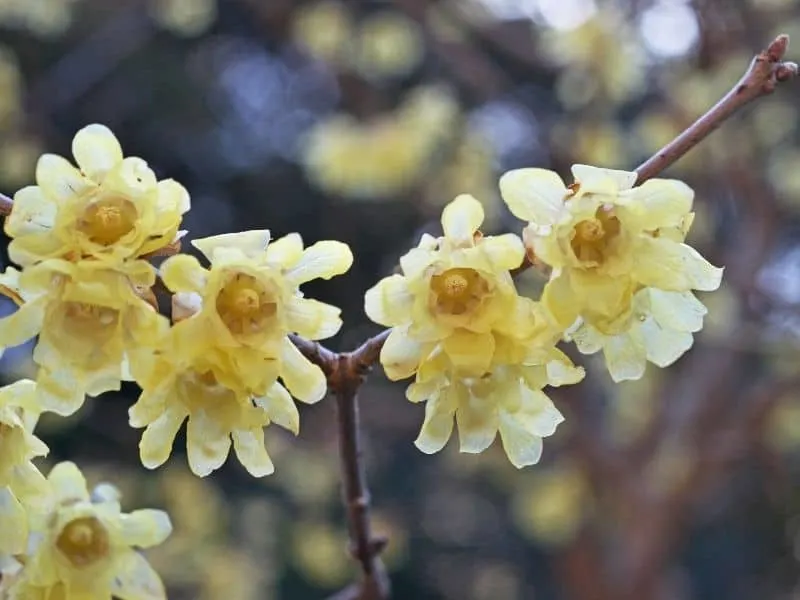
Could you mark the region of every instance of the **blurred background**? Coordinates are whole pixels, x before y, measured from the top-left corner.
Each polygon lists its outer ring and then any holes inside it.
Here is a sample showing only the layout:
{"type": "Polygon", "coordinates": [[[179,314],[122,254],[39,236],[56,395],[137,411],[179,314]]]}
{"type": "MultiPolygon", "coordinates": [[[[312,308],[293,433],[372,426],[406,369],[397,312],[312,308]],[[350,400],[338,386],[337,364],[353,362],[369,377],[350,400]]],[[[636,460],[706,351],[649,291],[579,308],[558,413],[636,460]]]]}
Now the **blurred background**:
{"type": "MultiPolygon", "coordinates": [[[[566,175],[574,161],[631,170],[713,104],[743,73],[750,59],[780,31],[794,36],[800,58],[800,2],[793,0],[360,0],[0,0],[0,191],[9,194],[33,182],[34,162],[44,150],[68,155],[72,135],[88,122],[106,123],[119,137],[126,153],[144,157],[159,174],[184,183],[194,206],[184,222],[190,238],[253,228],[270,228],[274,237],[298,230],[307,242],[334,238],[351,244],[357,260],[348,275],[307,287],[308,294],[342,307],[345,327],[329,346],[349,350],[377,330],[363,315],[363,292],[391,270],[424,231],[437,232],[440,209],[458,193],[471,192],[485,204],[487,233],[521,230],[498,198],[497,179],[506,169],[545,166],[566,175]]],[[[727,272],[722,290],[701,297],[712,310],[693,350],[665,372],[650,367],[643,381],[615,385],[594,358],[582,358],[590,374],[582,385],[552,393],[568,420],[546,444],[542,464],[517,472],[496,446],[481,456],[459,455],[453,442],[438,456],[424,456],[412,446],[424,414],[377,370],[362,393],[366,454],[376,529],[391,539],[385,556],[398,600],[718,600],[800,598],[800,157],[798,122],[800,85],[795,81],[743,112],[665,174],[684,179],[696,190],[697,219],[690,241],[727,272]]],[[[181,438],[169,465],[152,473],[138,465],[138,432],[127,426],[127,411],[138,391],[132,386],[91,402],[73,419],[45,418],[38,433],[51,446],[51,460],[75,459],[94,483],[109,480],[123,489],[125,507],[162,506],[172,514],[176,532],[164,545],[148,554],[176,600],[321,599],[349,583],[356,573],[345,553],[346,529],[340,504],[333,402],[303,408],[299,438],[273,427],[266,432],[276,475],[255,481],[234,460],[203,481],[189,474],[181,438]]],[[[29,346],[7,353],[0,365],[5,382],[34,374],[29,346]]],[[[518,283],[535,296],[543,282],[530,271],[518,283]]]]}

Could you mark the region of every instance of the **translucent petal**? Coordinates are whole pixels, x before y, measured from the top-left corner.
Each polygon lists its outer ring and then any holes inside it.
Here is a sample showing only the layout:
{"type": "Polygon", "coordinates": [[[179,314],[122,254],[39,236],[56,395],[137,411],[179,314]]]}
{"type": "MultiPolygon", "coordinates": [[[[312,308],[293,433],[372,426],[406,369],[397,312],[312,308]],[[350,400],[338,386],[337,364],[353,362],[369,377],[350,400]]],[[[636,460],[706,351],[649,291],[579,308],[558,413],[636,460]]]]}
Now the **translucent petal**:
{"type": "Polygon", "coordinates": [[[87,176],[97,181],[101,181],[104,175],[123,160],[123,152],[118,140],[108,128],[99,124],[91,124],[78,131],[72,140],[72,152],[78,165],[87,176]]]}
{"type": "Polygon", "coordinates": [[[308,403],[313,403],[322,399],[325,395],[327,388],[327,383],[325,375],[319,367],[308,360],[289,340],[285,339],[283,344],[281,378],[291,394],[299,400],[308,403]]]}
{"type": "Polygon", "coordinates": [[[414,300],[414,296],[410,292],[408,288],[408,280],[402,275],[396,274],[383,279],[365,293],[365,313],[374,322],[389,327],[400,325],[409,319],[414,300]]]}
{"type": "Polygon", "coordinates": [[[430,249],[424,248],[413,248],[400,258],[400,265],[404,275],[411,281],[423,275],[426,270],[436,259],[436,252],[430,249]]]}
{"type": "Polygon", "coordinates": [[[230,432],[225,430],[204,411],[198,411],[189,415],[187,426],[187,451],[190,470],[199,477],[205,477],[223,465],[228,456],[231,444],[230,432]]]}
{"type": "Polygon", "coordinates": [[[46,303],[42,300],[34,300],[33,302],[25,303],[12,314],[0,320],[0,349],[17,346],[29,340],[38,334],[42,328],[46,303]]]}
{"type": "Polygon", "coordinates": [[[585,376],[585,370],[579,366],[575,366],[569,358],[558,349],[553,349],[553,352],[557,357],[547,363],[546,368],[548,384],[555,387],[575,384],[581,381],[585,376]]]}
{"type": "Polygon", "coordinates": [[[472,397],[464,397],[457,407],[456,418],[461,452],[472,453],[480,453],[490,446],[497,434],[498,426],[498,417],[496,409],[489,401],[472,397]]]}
{"type": "Polygon", "coordinates": [[[112,596],[121,600],[166,600],[166,592],[163,584],[158,574],[140,553],[133,551],[128,551],[118,557],[116,563],[118,569],[111,583],[112,596]]]}
{"type": "Polygon", "coordinates": [[[190,210],[191,202],[189,194],[184,186],[172,179],[160,180],[157,185],[158,191],[158,204],[156,207],[156,217],[159,225],[165,225],[161,221],[176,214],[182,215],[190,210]]]}
{"type": "Polygon", "coordinates": [[[443,409],[436,400],[431,400],[426,403],[425,410],[425,418],[419,434],[414,443],[418,449],[427,454],[432,454],[441,450],[446,444],[452,433],[454,422],[454,415],[451,410],[443,409]]]}
{"type": "Polygon", "coordinates": [[[340,330],[342,323],[340,316],[341,310],[334,306],[311,299],[293,297],[286,306],[286,317],[288,326],[290,330],[307,339],[316,340],[325,339],[333,336],[340,330]]]}
{"type": "Polygon", "coordinates": [[[487,371],[494,355],[495,347],[494,336],[490,333],[476,333],[461,329],[457,329],[441,343],[445,351],[453,363],[455,367],[475,375],[480,375],[487,371]]]}
{"type": "Polygon", "coordinates": [[[461,194],[446,206],[442,212],[441,221],[445,237],[464,245],[471,244],[474,234],[478,230],[484,219],[484,211],[480,202],[472,196],[467,194],[461,194]]]}
{"type": "MultiPolygon", "coordinates": [[[[74,371],[69,368],[60,368],[56,365],[55,369],[48,369],[42,366],[39,371],[37,379],[37,400],[43,411],[53,412],[61,416],[68,416],[76,412],[83,404],[86,394],[83,381],[77,378],[74,371]]],[[[41,340],[37,349],[42,346],[41,340]]]]}
{"type": "Polygon", "coordinates": [[[583,305],[583,299],[577,297],[572,289],[569,276],[565,271],[548,281],[542,292],[541,303],[559,328],[565,329],[573,324],[578,317],[583,305]]]}
{"type": "Polygon", "coordinates": [[[666,328],[686,332],[695,332],[702,330],[704,317],[707,313],[706,307],[690,292],[673,292],[650,288],[648,290],[649,296],[650,312],[659,324],[666,328]]]}
{"type": "Polygon", "coordinates": [[[680,227],[692,207],[694,192],[689,186],[679,180],[652,179],[647,181],[642,185],[622,194],[620,199],[624,205],[620,210],[621,217],[631,225],[641,230],[653,231],[660,228],[671,227],[680,227]]]}
{"type": "Polygon", "coordinates": [[[299,285],[316,278],[328,279],[346,272],[351,266],[353,262],[353,256],[351,250],[346,244],[336,241],[327,240],[318,242],[305,249],[300,260],[286,274],[287,279],[294,285],[299,285]]]}
{"type": "Polygon", "coordinates": [[[525,429],[519,421],[512,415],[502,410],[499,417],[499,430],[504,450],[512,464],[518,469],[538,463],[541,457],[543,448],[543,442],[541,437],[525,429]]]}
{"type": "Polygon", "coordinates": [[[252,476],[257,477],[262,477],[274,473],[274,466],[267,452],[264,441],[264,432],[262,428],[255,428],[250,430],[238,430],[233,432],[234,449],[238,458],[241,463],[252,476]]]}
{"type": "Polygon", "coordinates": [[[214,262],[214,254],[217,249],[224,248],[232,248],[240,250],[245,256],[252,257],[260,256],[264,254],[268,246],[270,239],[270,230],[251,230],[241,232],[229,233],[193,240],[192,245],[203,253],[209,261],[214,262]]]}
{"type": "Polygon", "coordinates": [[[515,234],[502,234],[504,235],[486,237],[481,240],[479,248],[488,256],[495,269],[500,270],[510,270],[519,267],[525,255],[525,250],[524,245],[520,237],[515,234]]]}
{"type": "Polygon", "coordinates": [[[641,379],[645,370],[647,353],[644,344],[643,335],[638,328],[633,327],[630,331],[615,336],[611,336],[606,339],[603,347],[606,364],[612,379],[616,382],[641,379]]]}
{"type": "Polygon", "coordinates": [[[193,256],[186,254],[179,254],[168,258],[164,261],[159,269],[160,275],[165,285],[173,292],[194,292],[201,293],[205,288],[208,277],[208,271],[200,265],[199,261],[193,256]]]}
{"type": "Polygon", "coordinates": [[[47,197],[56,202],[62,202],[86,191],[92,184],[82,176],[78,170],[62,157],[52,154],[46,154],[40,157],[36,167],[36,179],[37,183],[47,197]]]}
{"type": "Polygon", "coordinates": [[[662,328],[654,319],[650,318],[642,322],[640,326],[643,336],[648,360],[662,368],[670,365],[683,355],[693,345],[693,337],[691,333],[662,328]]]}
{"type": "Polygon", "coordinates": [[[57,204],[47,197],[38,186],[28,186],[18,191],[15,195],[11,212],[6,218],[4,228],[9,237],[15,237],[36,232],[46,232],[52,229],[57,211],[57,204]]]}
{"type": "Polygon", "coordinates": [[[266,261],[272,264],[276,264],[285,269],[293,268],[299,262],[303,255],[303,242],[301,236],[296,233],[292,233],[271,242],[268,246],[266,253],[266,261]]]}
{"type": "Polygon", "coordinates": [[[2,534],[0,538],[0,554],[20,554],[25,552],[28,539],[28,517],[24,508],[8,487],[0,487],[0,530],[2,534]]]}
{"type": "Polygon", "coordinates": [[[635,184],[638,175],[634,172],[593,167],[588,165],[575,164],[571,170],[575,180],[581,184],[581,191],[598,194],[615,194],[620,191],[628,190],[635,184]]]}
{"type": "Polygon", "coordinates": [[[502,197],[511,211],[517,218],[531,222],[538,226],[552,225],[558,223],[561,216],[564,212],[564,201],[568,193],[563,181],[557,174],[549,170],[534,168],[528,168],[508,171],[500,179],[499,184],[502,197]]]}
{"type": "Polygon", "coordinates": [[[289,393],[280,383],[276,382],[271,387],[265,395],[254,400],[255,404],[264,409],[267,413],[269,420],[292,432],[296,435],[299,431],[300,418],[298,409],[294,401],[289,393]]]}
{"type": "Polygon", "coordinates": [[[165,511],[150,509],[140,509],[128,514],[120,515],[118,523],[121,530],[120,532],[126,545],[142,548],[148,548],[162,543],[172,532],[172,525],[169,517],[165,511]]]}
{"type": "Polygon", "coordinates": [[[47,478],[53,492],[53,501],[58,504],[68,503],[78,501],[89,501],[89,495],[86,480],[77,465],[72,462],[67,461],[56,464],[51,470],[47,478]]]}
{"type": "Polygon", "coordinates": [[[389,335],[381,351],[380,360],[388,378],[393,380],[397,380],[409,377],[415,373],[421,361],[424,348],[421,343],[409,337],[404,329],[393,329],[389,335]]]}
{"type": "Polygon", "coordinates": [[[153,469],[163,464],[170,456],[175,437],[187,415],[185,410],[170,405],[159,418],[147,426],[142,435],[139,446],[140,450],[140,456],[143,466],[149,469],[153,469]]]}
{"type": "Polygon", "coordinates": [[[633,276],[642,285],[673,291],[686,291],[693,289],[704,291],[715,291],[720,285],[723,269],[713,266],[690,246],[664,239],[640,235],[634,255],[633,276]]]}
{"type": "Polygon", "coordinates": [[[547,395],[540,390],[533,390],[527,389],[522,392],[520,408],[513,415],[517,422],[526,430],[540,437],[547,437],[554,434],[559,424],[564,422],[564,418],[547,395]]]}

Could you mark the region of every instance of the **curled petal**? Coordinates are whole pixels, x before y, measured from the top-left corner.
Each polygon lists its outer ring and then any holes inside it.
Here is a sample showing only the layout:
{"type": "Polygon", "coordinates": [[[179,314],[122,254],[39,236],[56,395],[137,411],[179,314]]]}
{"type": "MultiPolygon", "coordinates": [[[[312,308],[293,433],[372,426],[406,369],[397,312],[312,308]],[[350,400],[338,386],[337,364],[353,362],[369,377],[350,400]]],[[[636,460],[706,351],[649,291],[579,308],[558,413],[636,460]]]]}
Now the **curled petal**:
{"type": "Polygon", "coordinates": [[[533,223],[538,226],[553,225],[557,223],[564,212],[564,201],[568,193],[563,181],[556,173],[544,169],[529,168],[509,171],[502,176],[499,183],[502,197],[511,211],[517,218],[533,223]]]}
{"type": "Polygon", "coordinates": [[[576,181],[580,183],[581,187],[581,191],[596,194],[615,194],[621,191],[630,189],[635,183],[638,175],[634,172],[594,167],[589,165],[575,164],[571,170],[576,181]]]}
{"type": "Polygon", "coordinates": [[[229,249],[236,249],[242,252],[245,256],[252,257],[256,257],[264,254],[268,246],[270,238],[270,230],[251,230],[248,231],[224,234],[193,240],[192,245],[203,253],[211,262],[215,262],[214,255],[217,250],[222,248],[229,249]]]}
{"type": "Polygon", "coordinates": [[[311,299],[296,297],[291,299],[286,308],[286,318],[289,329],[308,339],[315,340],[325,339],[333,336],[340,330],[342,323],[340,316],[341,310],[334,306],[311,299]]]}
{"type": "Polygon", "coordinates": [[[72,140],[72,152],[78,165],[85,174],[96,181],[102,181],[104,175],[123,160],[123,152],[118,140],[108,128],[100,124],[91,124],[78,131],[72,140]]]}
{"type": "Polygon", "coordinates": [[[324,374],[318,366],[310,362],[287,338],[283,343],[281,378],[291,394],[299,400],[308,403],[313,403],[323,399],[327,389],[327,382],[324,374]]]}
{"type": "MultiPolygon", "coordinates": [[[[420,432],[414,443],[418,449],[427,454],[432,454],[441,450],[446,444],[452,433],[454,421],[454,408],[445,405],[437,399],[431,399],[425,405],[425,418],[420,432]]],[[[447,395],[447,389],[442,393],[447,395]]]]}
{"type": "Polygon", "coordinates": [[[408,288],[408,281],[403,275],[395,274],[381,280],[365,293],[365,311],[368,317],[374,322],[388,327],[400,325],[408,319],[415,299],[408,288]]]}
{"type": "Polygon", "coordinates": [[[386,340],[381,351],[380,360],[388,377],[393,380],[397,380],[409,377],[415,373],[422,359],[424,347],[421,343],[409,337],[404,329],[393,329],[386,340]]]}
{"type": "Polygon", "coordinates": [[[353,262],[353,256],[349,247],[341,242],[326,240],[314,244],[306,249],[298,263],[287,272],[286,277],[293,285],[299,285],[316,278],[328,279],[346,272],[351,266],[353,262]]]}
{"type": "Polygon", "coordinates": [[[665,239],[640,236],[634,256],[633,277],[643,285],[670,291],[686,291],[693,289],[704,291],[714,291],[720,286],[723,269],[713,266],[692,247],[665,239]]]}
{"type": "Polygon", "coordinates": [[[441,219],[444,235],[460,245],[471,245],[474,234],[483,222],[484,218],[484,211],[480,202],[472,196],[467,194],[461,194],[444,208],[441,219]]]}
{"type": "Polygon", "coordinates": [[[91,187],[92,183],[85,179],[78,170],[62,157],[52,154],[45,154],[38,160],[36,168],[36,179],[37,183],[47,197],[57,203],[62,202],[84,192],[91,187]]]}
{"type": "Polygon", "coordinates": [[[208,276],[208,271],[202,267],[197,259],[193,256],[185,254],[178,254],[165,260],[161,266],[159,272],[164,283],[172,292],[202,292],[205,288],[208,276]]]}
{"type": "Polygon", "coordinates": [[[250,430],[239,430],[233,432],[233,441],[236,454],[240,462],[253,477],[262,477],[274,473],[274,466],[267,452],[264,441],[264,432],[262,428],[255,428],[250,430]]]}
{"type": "Polygon", "coordinates": [[[280,383],[275,382],[265,395],[254,400],[255,404],[266,411],[269,420],[292,432],[296,435],[299,431],[299,413],[297,407],[288,391],[280,384],[280,383]]]}
{"type": "Polygon", "coordinates": [[[161,543],[172,533],[172,526],[169,516],[164,511],[151,509],[141,509],[128,514],[120,515],[119,520],[122,536],[126,545],[142,548],[147,548],[161,543]]]}
{"type": "Polygon", "coordinates": [[[153,469],[163,464],[169,458],[176,435],[187,415],[185,411],[170,405],[159,418],[147,426],[143,434],[139,445],[142,464],[149,469],[153,469]]]}

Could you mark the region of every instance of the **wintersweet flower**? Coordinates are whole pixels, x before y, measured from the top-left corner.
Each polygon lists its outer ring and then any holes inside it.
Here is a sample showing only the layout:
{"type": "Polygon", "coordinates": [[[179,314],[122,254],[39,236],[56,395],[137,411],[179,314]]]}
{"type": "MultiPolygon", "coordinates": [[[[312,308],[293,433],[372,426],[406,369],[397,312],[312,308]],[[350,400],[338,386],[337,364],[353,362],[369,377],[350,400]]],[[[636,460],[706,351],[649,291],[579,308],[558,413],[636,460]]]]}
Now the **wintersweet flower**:
{"type": "Polygon", "coordinates": [[[144,260],[132,261],[114,270],[106,269],[101,261],[83,261],[74,263],[59,259],[48,259],[19,272],[10,268],[0,276],[0,285],[24,302],[16,312],[0,321],[0,348],[16,346],[39,334],[32,358],[41,366],[37,378],[37,400],[39,409],[65,415],[73,413],[82,405],[85,395],[95,396],[106,391],[118,389],[127,370],[126,363],[131,356],[144,351],[168,328],[168,322],[139,293],[152,287],[155,279],[154,269],[144,260]]]}
{"type": "Polygon", "coordinates": [[[30,380],[22,379],[0,389],[0,533],[0,554],[18,554],[25,551],[28,541],[30,516],[29,512],[42,507],[49,490],[45,479],[30,460],[48,454],[48,447],[32,433],[38,416],[36,401],[36,383],[30,380]]]}
{"type": "Polygon", "coordinates": [[[517,295],[509,270],[519,266],[524,256],[522,240],[512,234],[485,237],[477,230],[485,218],[480,202],[470,196],[462,194],[445,208],[442,215],[443,236],[438,238],[425,234],[419,244],[400,259],[402,273],[385,278],[365,294],[365,311],[369,318],[377,323],[393,328],[381,352],[381,362],[389,378],[396,380],[411,376],[435,349],[444,352],[459,372],[479,378],[490,367],[498,345],[497,338],[524,339],[546,331],[546,322],[538,316],[535,302],[517,295]]]}
{"type": "Polygon", "coordinates": [[[146,509],[123,514],[116,499],[100,497],[96,503],[91,501],[84,477],[72,462],[56,464],[47,478],[52,490],[52,504],[48,515],[41,523],[41,529],[32,537],[24,568],[15,579],[8,596],[14,600],[68,600],[130,598],[162,599],[166,597],[162,581],[137,548],[146,548],[162,543],[171,532],[171,522],[164,511],[146,509]]]}
{"type": "Polygon", "coordinates": [[[182,216],[191,206],[186,189],[173,180],[158,180],[145,161],[135,157],[124,158],[120,144],[109,129],[94,123],[82,129],[73,138],[72,149],[78,168],[62,157],[47,153],[39,159],[36,169],[37,185],[25,187],[15,194],[13,208],[5,223],[5,231],[12,239],[9,245],[9,257],[19,265],[26,266],[48,258],[78,259],[89,258],[100,260],[110,266],[159,250],[176,239],[182,216]]]}
{"type": "Polygon", "coordinates": [[[480,453],[490,446],[499,431],[504,449],[511,463],[518,468],[537,463],[541,456],[544,437],[552,435],[563,420],[562,416],[542,389],[545,385],[556,386],[578,383],[584,376],[583,368],[573,366],[569,358],[557,349],[530,346],[525,355],[512,362],[496,365],[479,377],[464,376],[453,369],[444,353],[437,353],[422,365],[413,384],[407,389],[406,396],[413,402],[426,401],[425,419],[415,445],[425,453],[435,453],[443,448],[451,436],[454,420],[457,424],[461,452],[480,453]]]}
{"type": "MultiPolygon", "coordinates": [[[[647,354],[639,344],[634,351],[617,337],[629,331],[634,322],[634,297],[645,288],[683,294],[691,290],[712,291],[720,285],[722,269],[713,266],[684,241],[692,221],[693,191],[680,181],[654,179],[634,188],[636,173],[576,165],[572,169],[576,182],[568,187],[554,172],[541,169],[522,169],[506,173],[500,180],[501,192],[510,209],[516,216],[529,222],[523,235],[529,256],[553,269],[541,301],[562,329],[573,327],[579,317],[582,324],[618,341],[604,346],[607,362],[616,363],[625,358],[620,353],[634,352],[643,357],[647,354]]],[[[682,334],[677,341],[661,328],[646,327],[650,347],[669,345],[656,363],[665,364],[666,355],[676,359],[691,345],[682,334]]],[[[672,309],[689,311],[684,318],[691,319],[696,312],[695,301],[676,304],[672,309]]],[[[648,322],[647,302],[638,301],[636,319],[648,322]]],[[[630,378],[614,368],[612,377],[630,378]]],[[[680,330],[685,334],[695,330],[680,330]]]]}

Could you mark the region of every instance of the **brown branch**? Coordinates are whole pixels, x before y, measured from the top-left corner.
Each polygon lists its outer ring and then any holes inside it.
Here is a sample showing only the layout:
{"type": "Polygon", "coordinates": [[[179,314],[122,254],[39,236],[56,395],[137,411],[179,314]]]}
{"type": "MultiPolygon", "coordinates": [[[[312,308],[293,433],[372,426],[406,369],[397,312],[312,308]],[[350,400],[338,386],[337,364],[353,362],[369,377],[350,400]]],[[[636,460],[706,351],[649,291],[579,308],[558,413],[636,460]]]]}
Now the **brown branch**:
{"type": "Polygon", "coordinates": [[[639,184],[659,174],[691,150],[737,111],[754,100],[774,91],[778,83],[787,81],[797,75],[798,67],[796,63],[783,61],[789,42],[789,36],[782,34],[775,38],[771,44],[753,59],[747,71],[732,89],[716,104],[677,137],[636,169],[639,184]]]}
{"type": "Polygon", "coordinates": [[[10,214],[13,207],[13,202],[12,198],[0,193],[0,216],[7,216],[10,214]]]}

